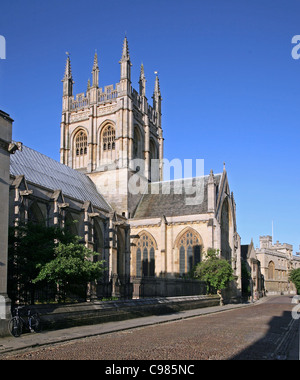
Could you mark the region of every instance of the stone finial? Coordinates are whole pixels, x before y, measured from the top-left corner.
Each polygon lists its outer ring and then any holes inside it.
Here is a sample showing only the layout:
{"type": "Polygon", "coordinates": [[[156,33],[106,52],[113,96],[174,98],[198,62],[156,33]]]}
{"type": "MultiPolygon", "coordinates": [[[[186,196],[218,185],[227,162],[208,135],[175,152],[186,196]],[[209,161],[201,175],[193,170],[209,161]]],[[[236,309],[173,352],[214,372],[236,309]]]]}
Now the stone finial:
{"type": "Polygon", "coordinates": [[[214,183],[214,174],[212,168],[209,175],[208,183],[214,183]]]}
{"type": "Polygon", "coordinates": [[[140,94],[142,96],[146,96],[146,80],[144,70],[144,66],[142,62],[140,72],[139,84],[140,94]]]}
{"type": "Polygon", "coordinates": [[[145,80],[145,76],[144,67],[143,63],[141,63],[140,74],[140,78],[139,76],[140,81],[143,80],[145,80]]]}
{"type": "Polygon", "coordinates": [[[69,52],[66,52],[67,56],[68,55],[66,63],[65,70],[64,78],[62,79],[63,85],[63,96],[72,96],[73,94],[73,86],[74,82],[72,76],[71,67],[70,56],[69,52]]]}
{"type": "Polygon", "coordinates": [[[154,94],[160,95],[161,94],[160,91],[160,87],[159,82],[158,73],[156,70],[155,73],[156,74],[155,83],[154,94]]]}
{"type": "Polygon", "coordinates": [[[130,60],[129,52],[128,43],[127,37],[125,36],[123,44],[123,47],[121,61],[119,62],[128,61],[130,60]]]}
{"type": "Polygon", "coordinates": [[[92,68],[93,81],[92,86],[94,87],[98,87],[99,83],[99,75],[98,58],[97,52],[96,50],[94,57],[93,70],[92,68]]]}
{"type": "Polygon", "coordinates": [[[121,85],[121,92],[123,91],[130,94],[131,90],[129,81],[131,81],[131,67],[132,65],[130,61],[129,51],[127,38],[126,35],[123,43],[122,56],[120,61],[119,62],[121,66],[121,82],[123,79],[123,85],[121,85]]]}
{"type": "Polygon", "coordinates": [[[98,64],[98,60],[97,49],[95,52],[94,59],[93,70],[99,69],[98,64]]]}
{"type": "Polygon", "coordinates": [[[207,204],[208,208],[208,212],[215,212],[216,206],[216,193],[215,180],[213,172],[213,170],[211,169],[208,180],[207,191],[207,199],[208,203],[207,204]]]}
{"type": "Polygon", "coordinates": [[[65,72],[63,80],[70,79],[72,79],[71,64],[70,60],[70,56],[69,52],[66,52],[67,56],[68,55],[65,68],[65,72]]]}

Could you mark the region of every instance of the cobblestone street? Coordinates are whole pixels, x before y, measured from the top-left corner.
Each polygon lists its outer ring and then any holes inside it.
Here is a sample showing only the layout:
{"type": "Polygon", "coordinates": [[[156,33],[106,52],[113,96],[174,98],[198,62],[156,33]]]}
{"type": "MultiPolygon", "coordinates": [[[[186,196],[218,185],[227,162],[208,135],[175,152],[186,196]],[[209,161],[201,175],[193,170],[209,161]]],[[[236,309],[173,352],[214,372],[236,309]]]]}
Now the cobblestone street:
{"type": "Polygon", "coordinates": [[[235,359],[259,359],[263,360],[274,359],[283,343],[288,327],[293,321],[291,313],[293,306],[291,302],[292,297],[271,297],[263,303],[243,308],[172,322],[87,338],[48,347],[41,348],[24,353],[6,355],[1,359],[21,359],[30,360],[41,359],[45,360],[57,359],[61,360],[72,359],[132,360],[136,359],[145,360],[176,360],[235,359]]]}

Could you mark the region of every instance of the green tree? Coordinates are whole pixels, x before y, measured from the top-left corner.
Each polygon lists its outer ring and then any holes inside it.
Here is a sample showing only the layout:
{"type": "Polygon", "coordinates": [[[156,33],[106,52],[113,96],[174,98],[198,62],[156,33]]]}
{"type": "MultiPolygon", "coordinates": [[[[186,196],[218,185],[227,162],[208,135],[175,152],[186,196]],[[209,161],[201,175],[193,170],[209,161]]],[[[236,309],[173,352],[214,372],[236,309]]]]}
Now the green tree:
{"type": "Polygon", "coordinates": [[[297,292],[297,294],[300,294],[300,268],[298,268],[290,271],[289,278],[291,282],[295,285],[297,292]]]}
{"type": "Polygon", "coordinates": [[[44,265],[38,265],[39,273],[32,283],[37,283],[41,281],[51,282],[55,282],[59,288],[63,290],[63,294],[65,294],[69,284],[78,284],[85,285],[89,282],[99,280],[104,270],[103,261],[92,262],[93,256],[99,255],[78,242],[77,241],[66,244],[60,243],[54,248],[55,258],[44,265]]]}
{"type": "Polygon", "coordinates": [[[207,286],[207,291],[211,293],[212,289],[216,290],[220,298],[220,304],[223,304],[223,300],[222,298],[221,291],[227,287],[230,281],[234,280],[232,267],[228,261],[219,258],[218,250],[208,249],[206,255],[206,259],[197,264],[194,271],[194,277],[202,281],[206,282],[207,286]]]}
{"type": "Polygon", "coordinates": [[[13,302],[17,301],[19,294],[22,294],[23,301],[28,302],[25,295],[30,294],[30,303],[34,304],[35,292],[37,287],[33,282],[40,270],[38,266],[43,265],[54,259],[54,249],[60,242],[64,243],[76,241],[76,236],[70,233],[67,229],[63,229],[56,226],[47,227],[45,223],[30,223],[9,227],[8,252],[8,272],[9,276],[8,283],[8,289],[9,295],[13,302]]]}

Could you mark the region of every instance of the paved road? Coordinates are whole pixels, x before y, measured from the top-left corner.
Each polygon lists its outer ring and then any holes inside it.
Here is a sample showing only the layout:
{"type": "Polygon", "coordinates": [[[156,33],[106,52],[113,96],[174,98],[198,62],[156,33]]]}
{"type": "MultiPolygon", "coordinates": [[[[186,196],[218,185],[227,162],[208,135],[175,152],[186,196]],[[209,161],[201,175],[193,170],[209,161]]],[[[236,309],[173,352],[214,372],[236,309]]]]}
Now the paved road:
{"type": "Polygon", "coordinates": [[[7,359],[44,360],[57,359],[61,360],[76,359],[131,360],[139,359],[144,360],[197,360],[214,359],[218,360],[233,359],[254,359],[269,360],[275,359],[286,353],[287,335],[296,334],[295,324],[291,312],[294,306],[291,302],[292,297],[280,297],[270,297],[267,301],[257,305],[229,310],[224,312],[198,316],[192,318],[168,322],[163,324],[148,326],[91,337],[33,350],[23,353],[10,353],[1,357],[7,359]]]}

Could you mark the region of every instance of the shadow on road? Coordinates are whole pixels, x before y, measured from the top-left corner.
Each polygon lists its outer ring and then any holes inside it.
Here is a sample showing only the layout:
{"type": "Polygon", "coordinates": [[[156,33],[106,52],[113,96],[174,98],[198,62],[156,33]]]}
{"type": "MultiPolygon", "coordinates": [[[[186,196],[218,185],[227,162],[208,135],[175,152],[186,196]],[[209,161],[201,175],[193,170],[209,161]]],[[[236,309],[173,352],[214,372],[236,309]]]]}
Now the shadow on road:
{"type": "MultiPolygon", "coordinates": [[[[299,350],[299,326],[298,320],[293,319],[291,310],[283,312],[281,316],[276,316],[272,318],[269,324],[269,329],[263,338],[260,339],[244,350],[230,358],[230,360],[281,360],[289,358],[291,360],[299,358],[299,351],[298,352],[298,356],[296,351],[299,350]],[[290,353],[291,349],[294,352],[290,353]]],[[[279,302],[276,298],[273,302],[275,303],[279,302]]],[[[287,297],[288,299],[292,299],[292,297],[287,297]]],[[[267,302],[272,303],[272,300],[267,302]]]]}

